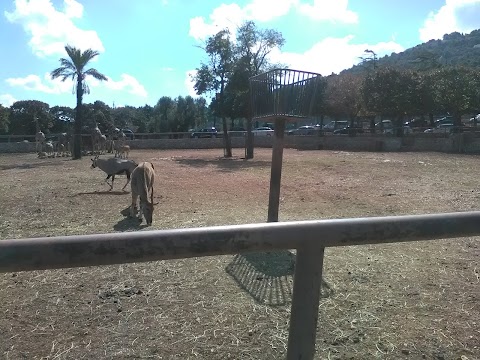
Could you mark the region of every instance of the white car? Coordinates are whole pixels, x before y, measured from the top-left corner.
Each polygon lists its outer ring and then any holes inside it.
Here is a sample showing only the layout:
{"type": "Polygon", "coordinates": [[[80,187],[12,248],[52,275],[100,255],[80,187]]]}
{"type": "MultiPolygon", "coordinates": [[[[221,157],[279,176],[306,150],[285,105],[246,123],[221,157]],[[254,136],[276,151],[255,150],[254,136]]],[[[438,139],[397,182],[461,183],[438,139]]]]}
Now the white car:
{"type": "Polygon", "coordinates": [[[258,127],[260,128],[256,128],[251,132],[255,135],[253,136],[272,136],[274,135],[274,131],[272,128],[268,127],[258,127]]]}
{"type": "Polygon", "coordinates": [[[375,124],[375,128],[377,132],[378,131],[383,134],[389,135],[393,135],[394,133],[394,126],[392,121],[390,120],[382,120],[382,121],[375,124]]]}
{"type": "Polygon", "coordinates": [[[452,123],[443,123],[434,128],[430,128],[424,131],[426,133],[440,133],[447,134],[451,133],[454,129],[454,124],[452,123]]]}

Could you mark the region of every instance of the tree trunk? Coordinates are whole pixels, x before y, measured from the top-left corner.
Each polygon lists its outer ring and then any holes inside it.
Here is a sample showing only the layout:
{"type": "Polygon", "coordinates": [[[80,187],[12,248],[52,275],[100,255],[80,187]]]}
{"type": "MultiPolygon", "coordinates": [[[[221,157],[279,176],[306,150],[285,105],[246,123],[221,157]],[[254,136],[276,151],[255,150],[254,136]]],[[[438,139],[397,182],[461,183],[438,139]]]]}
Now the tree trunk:
{"type": "Polygon", "coordinates": [[[228,158],[231,157],[232,157],[232,150],[231,141],[228,133],[227,122],[226,118],[224,115],[222,118],[223,131],[224,145],[224,156],[228,158]]]}
{"type": "Polygon", "coordinates": [[[403,137],[404,133],[403,124],[404,115],[398,115],[394,124],[395,128],[396,136],[399,137],[403,137]]]}
{"type": "Polygon", "coordinates": [[[73,160],[81,159],[82,155],[81,152],[81,142],[82,120],[82,100],[83,94],[82,81],[81,77],[78,77],[77,82],[77,103],[75,113],[74,135],[73,142],[73,160]]]}

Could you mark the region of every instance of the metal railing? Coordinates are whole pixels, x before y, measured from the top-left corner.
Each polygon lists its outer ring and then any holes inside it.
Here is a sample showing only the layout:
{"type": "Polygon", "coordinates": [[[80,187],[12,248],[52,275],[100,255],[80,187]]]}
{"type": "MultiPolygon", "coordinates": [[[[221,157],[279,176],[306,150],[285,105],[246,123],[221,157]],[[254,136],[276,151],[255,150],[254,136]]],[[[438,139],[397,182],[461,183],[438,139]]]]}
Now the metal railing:
{"type": "Polygon", "coordinates": [[[198,228],[71,236],[0,240],[0,272],[24,271],[104,265],[232,254],[260,251],[271,251],[283,249],[297,249],[287,359],[313,359],[314,354],[324,251],[325,247],[391,243],[411,241],[432,240],[480,235],[480,211],[437,214],[324,220],[266,223],[198,228]]]}

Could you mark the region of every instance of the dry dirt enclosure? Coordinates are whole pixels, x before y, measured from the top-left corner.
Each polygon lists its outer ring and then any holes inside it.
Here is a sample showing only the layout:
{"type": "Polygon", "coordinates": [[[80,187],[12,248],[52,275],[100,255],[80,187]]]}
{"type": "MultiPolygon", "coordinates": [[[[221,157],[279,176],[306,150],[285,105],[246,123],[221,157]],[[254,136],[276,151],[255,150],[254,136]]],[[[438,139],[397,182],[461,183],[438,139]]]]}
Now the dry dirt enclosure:
{"type": "MultiPolygon", "coordinates": [[[[276,359],[285,357],[295,254],[288,252],[252,254],[61,270],[0,274],[0,359],[276,359]]],[[[316,359],[480,359],[480,322],[479,237],[438,241],[326,249],[322,297],[320,304],[316,359]]],[[[429,153],[356,153],[321,151],[300,151],[285,149],[280,210],[280,220],[291,220],[465,211],[479,209],[478,157],[429,153]]],[[[118,191],[108,193],[100,169],[91,169],[88,156],[78,162],[63,158],[41,160],[28,155],[0,155],[0,239],[120,231],[145,230],[125,216],[131,196],[118,191]]],[[[153,228],[161,229],[258,222],[266,220],[271,150],[257,148],[254,161],[241,160],[242,150],[236,150],[238,157],[230,160],[221,159],[221,150],[175,151],[135,151],[131,158],[153,161],[156,171],[155,197],[159,204],[155,211],[153,228]]],[[[115,189],[120,190],[126,178],[117,177],[115,189]]]]}

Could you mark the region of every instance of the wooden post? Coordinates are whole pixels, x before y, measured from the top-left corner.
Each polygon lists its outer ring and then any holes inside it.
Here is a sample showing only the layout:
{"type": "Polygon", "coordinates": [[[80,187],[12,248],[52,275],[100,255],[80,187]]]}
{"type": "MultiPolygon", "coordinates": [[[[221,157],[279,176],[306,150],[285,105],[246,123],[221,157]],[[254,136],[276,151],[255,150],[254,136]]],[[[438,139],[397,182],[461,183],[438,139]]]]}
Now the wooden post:
{"type": "Polygon", "coordinates": [[[286,119],[284,118],[276,118],[275,123],[274,136],[272,154],[270,189],[268,211],[268,222],[278,222],[278,217],[280,194],[280,190],[282,166],[283,157],[284,135],[286,119]]]}
{"type": "Polygon", "coordinates": [[[324,252],[324,247],[317,244],[300,247],[297,250],[294,279],[288,343],[287,360],[311,360],[314,358],[320,293],[321,286],[324,252]]]}

